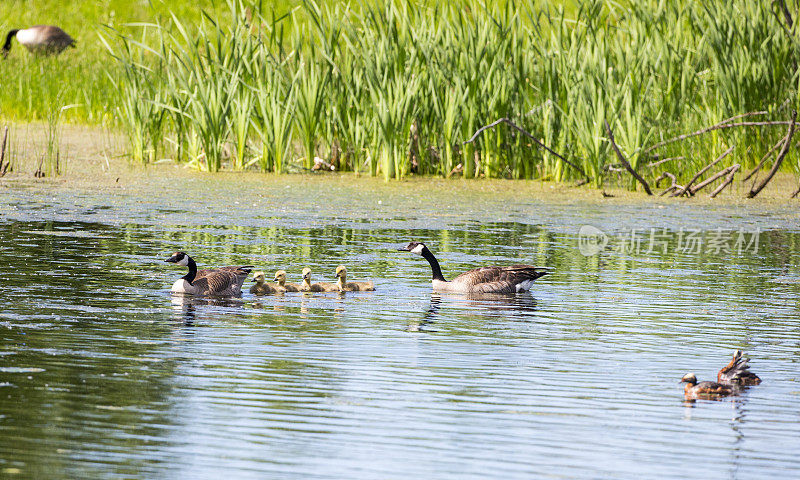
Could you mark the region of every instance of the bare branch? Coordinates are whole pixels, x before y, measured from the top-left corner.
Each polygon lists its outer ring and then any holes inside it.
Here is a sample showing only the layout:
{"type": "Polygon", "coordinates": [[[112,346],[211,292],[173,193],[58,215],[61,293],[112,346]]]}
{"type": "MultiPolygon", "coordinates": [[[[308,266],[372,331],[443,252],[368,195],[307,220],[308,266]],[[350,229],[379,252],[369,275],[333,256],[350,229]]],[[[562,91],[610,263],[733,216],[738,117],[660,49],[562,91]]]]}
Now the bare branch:
{"type": "Polygon", "coordinates": [[[641,184],[648,195],[652,195],[652,192],[647,182],[635,171],[619,149],[615,141],[613,134],[607,121],[604,121],[605,127],[612,147],[621,163],[636,180],[641,184]]]}
{"type": "Polygon", "coordinates": [[[683,194],[687,194],[692,195],[691,186],[694,182],[698,180],[703,174],[732,152],[736,145],[733,145],[713,161],[707,165],[697,173],[695,175],[685,186],[682,192],[678,193],[674,193],[673,196],[677,196],[683,194]]]}
{"type": "MultiPolygon", "coordinates": [[[[642,155],[648,153],[663,146],[716,130],[739,127],[762,126],[769,126],[788,125],[789,121],[774,121],[748,122],[730,123],[730,118],[728,120],[694,132],[678,136],[658,143],[647,148],[642,151],[642,155]]],[[[756,113],[761,114],[761,112],[757,112],[756,113]]]]}
{"type": "Polygon", "coordinates": [[[776,173],[788,152],[791,145],[791,140],[795,130],[795,124],[797,116],[797,111],[793,110],[791,120],[786,138],[786,139],[780,152],[766,178],[761,181],[758,185],[752,187],[750,191],[747,195],[747,198],[753,198],[759,194],[762,189],[766,186],[776,173]]]}
{"type": "Polygon", "coordinates": [[[750,179],[753,175],[761,169],[766,161],[771,155],[773,153],[781,147],[786,140],[785,135],[781,140],[774,145],[762,158],[756,167],[741,180],[743,183],[750,179]]]}
{"type": "Polygon", "coordinates": [[[676,160],[681,160],[685,158],[684,156],[679,156],[677,157],[673,157],[667,158],[657,161],[648,163],[647,165],[649,168],[653,168],[669,161],[676,160]]]}
{"type": "Polygon", "coordinates": [[[478,129],[469,140],[462,143],[465,144],[471,143],[485,130],[495,127],[501,123],[505,123],[523,134],[544,149],[572,167],[588,180],[588,175],[579,167],[546,145],[527,131],[508,118],[504,117],[478,129]]]}
{"type": "Polygon", "coordinates": [[[724,182],[715,189],[709,196],[710,198],[714,198],[725,188],[733,182],[734,177],[735,173],[739,170],[740,166],[739,164],[735,164],[729,168],[730,170],[724,182]]]}
{"type": "Polygon", "coordinates": [[[736,164],[733,166],[727,167],[723,169],[717,173],[689,190],[689,194],[693,196],[700,190],[722,177],[728,174],[732,170],[739,168],[740,164],[736,164]]]}

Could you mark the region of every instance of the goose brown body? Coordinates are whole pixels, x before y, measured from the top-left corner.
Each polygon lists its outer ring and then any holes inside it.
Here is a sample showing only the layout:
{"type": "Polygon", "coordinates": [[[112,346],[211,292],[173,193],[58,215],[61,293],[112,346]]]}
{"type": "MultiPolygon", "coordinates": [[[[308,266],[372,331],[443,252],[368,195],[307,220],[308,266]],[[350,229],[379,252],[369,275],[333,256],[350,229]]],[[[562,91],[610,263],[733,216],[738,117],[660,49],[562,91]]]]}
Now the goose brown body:
{"type": "Polygon", "coordinates": [[[189,267],[189,273],[174,283],[171,289],[173,293],[182,293],[205,296],[241,296],[241,287],[253,267],[249,266],[228,266],[215,269],[208,269],[198,270],[195,261],[184,252],[175,252],[166,262],[189,267]]]}
{"type": "Polygon", "coordinates": [[[410,242],[407,246],[399,249],[420,255],[428,261],[432,269],[432,286],[434,291],[441,292],[471,293],[486,294],[511,294],[530,290],[535,280],[549,273],[548,268],[520,264],[508,266],[491,266],[481,267],[462,273],[449,282],[444,278],[439,264],[432,252],[423,244],[419,242],[410,242]]]}
{"type": "Polygon", "coordinates": [[[16,38],[19,43],[32,53],[42,55],[56,55],[60,53],[68,47],[75,47],[75,41],[72,37],[59,27],[51,25],[36,25],[25,29],[17,29],[9,31],[4,44],[2,48],[3,56],[6,57],[11,48],[12,39],[16,38]]]}
{"type": "Polygon", "coordinates": [[[717,382],[728,385],[747,386],[757,385],[761,383],[761,379],[754,373],[750,371],[748,365],[749,359],[745,358],[741,350],[736,350],[731,361],[724,367],[720,370],[717,376],[717,382]]]}

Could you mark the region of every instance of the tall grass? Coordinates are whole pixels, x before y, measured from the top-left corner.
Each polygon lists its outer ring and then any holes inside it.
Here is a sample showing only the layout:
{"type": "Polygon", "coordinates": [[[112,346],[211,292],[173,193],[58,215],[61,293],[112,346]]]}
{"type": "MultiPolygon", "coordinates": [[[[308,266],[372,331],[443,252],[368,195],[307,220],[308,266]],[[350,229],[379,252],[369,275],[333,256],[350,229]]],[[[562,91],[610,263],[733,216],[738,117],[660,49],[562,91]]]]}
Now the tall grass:
{"type": "Polygon", "coordinates": [[[647,1],[624,7],[614,1],[586,0],[574,11],[513,2],[469,2],[433,5],[389,0],[378,5],[318,4],[308,0],[284,17],[237,0],[230,0],[228,21],[210,14],[192,25],[174,17],[168,22],[141,27],[136,36],[123,32],[107,36],[107,46],[119,63],[120,112],[131,138],[132,158],[147,162],[155,151],[211,171],[256,166],[264,171],[283,171],[292,164],[309,170],[320,155],[342,170],[363,170],[390,180],[414,173],[447,176],[574,180],[587,176],[596,187],[608,181],[615,160],[603,127],[607,120],[631,165],[651,179],[667,169],[684,179],[732,144],[747,145],[725,160],[749,165],[784,133],[773,127],[725,130],[687,142],[674,143],[646,156],[645,148],[657,142],[752,110],[767,110],[777,120],[798,106],[797,42],[786,32],[768,2],[733,0],[729,2],[647,1]],[[581,172],[504,125],[484,131],[474,142],[464,143],[479,128],[501,118],[510,119],[581,168],[581,172]],[[685,157],[650,169],[647,163],[666,156],[685,157]]]}

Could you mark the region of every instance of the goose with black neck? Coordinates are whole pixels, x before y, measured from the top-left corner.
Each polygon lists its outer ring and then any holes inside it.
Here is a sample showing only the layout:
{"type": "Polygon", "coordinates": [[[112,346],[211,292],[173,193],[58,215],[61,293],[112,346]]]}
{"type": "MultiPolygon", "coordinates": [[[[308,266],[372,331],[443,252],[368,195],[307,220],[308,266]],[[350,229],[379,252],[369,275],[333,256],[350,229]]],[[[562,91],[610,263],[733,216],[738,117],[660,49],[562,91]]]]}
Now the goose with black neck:
{"type": "Polygon", "coordinates": [[[254,266],[227,266],[214,269],[208,269],[198,270],[196,262],[184,252],[176,252],[164,261],[189,268],[189,273],[176,281],[171,288],[171,292],[186,294],[206,296],[240,296],[242,285],[254,266]]]}
{"type": "Polygon", "coordinates": [[[421,242],[412,241],[407,246],[397,249],[401,251],[407,251],[423,257],[429,262],[432,270],[432,287],[435,292],[511,294],[530,290],[535,280],[550,272],[546,267],[537,267],[529,265],[493,266],[480,267],[463,273],[449,281],[445,280],[438,261],[430,250],[421,242]]]}

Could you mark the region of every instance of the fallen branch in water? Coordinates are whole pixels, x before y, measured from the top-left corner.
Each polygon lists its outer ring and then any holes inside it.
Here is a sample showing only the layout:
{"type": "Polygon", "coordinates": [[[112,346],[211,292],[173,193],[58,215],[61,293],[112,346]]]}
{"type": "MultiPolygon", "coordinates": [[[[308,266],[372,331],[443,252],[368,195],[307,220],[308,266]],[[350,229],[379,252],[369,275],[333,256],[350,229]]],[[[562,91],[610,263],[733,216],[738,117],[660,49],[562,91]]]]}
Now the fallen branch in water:
{"type": "Polygon", "coordinates": [[[605,127],[612,147],[621,163],[630,174],[641,184],[648,195],[652,195],[652,192],[646,180],[643,178],[635,171],[619,149],[615,141],[613,134],[607,121],[604,121],[605,127]]]}
{"type": "Polygon", "coordinates": [[[8,126],[5,126],[4,129],[2,144],[0,144],[0,177],[3,177],[7,172],[10,167],[11,160],[10,159],[10,154],[8,162],[4,163],[5,155],[8,133],[8,126]]]}
{"type": "Polygon", "coordinates": [[[784,136],[764,155],[758,164],[749,174],[744,177],[741,181],[743,183],[750,179],[753,175],[761,169],[768,158],[777,150],[781,147],[786,140],[786,137],[784,136]]]}
{"type": "Polygon", "coordinates": [[[699,191],[720,178],[730,173],[731,170],[737,170],[740,166],[739,164],[735,164],[735,165],[725,168],[709,178],[695,186],[689,189],[689,194],[693,196],[699,191]]]}
{"type": "Polygon", "coordinates": [[[687,194],[692,195],[691,187],[694,182],[698,180],[703,174],[732,152],[736,145],[732,145],[731,147],[713,161],[707,165],[697,173],[695,175],[682,189],[680,192],[676,192],[671,196],[677,196],[687,194]]]}
{"type": "Polygon", "coordinates": [[[746,196],[749,198],[753,198],[759,194],[762,189],[766,186],[773,177],[781,165],[791,146],[791,140],[795,130],[795,124],[797,116],[797,111],[793,110],[789,128],[784,142],[780,152],[768,174],[767,177],[758,184],[753,186],[746,196]]]}
{"type": "Polygon", "coordinates": [[[741,165],[737,163],[730,167],[729,168],[729,172],[724,182],[717,187],[709,196],[710,198],[714,198],[725,188],[733,182],[734,176],[739,169],[741,165]]]}
{"type": "Polygon", "coordinates": [[[660,182],[665,179],[669,178],[671,181],[671,185],[666,189],[659,194],[659,196],[663,196],[667,193],[671,192],[677,188],[683,188],[676,183],[676,177],[672,173],[666,172],[662,172],[661,176],[658,177],[655,182],[655,186],[658,187],[660,182]]]}
{"type": "Polygon", "coordinates": [[[501,123],[505,123],[523,134],[544,149],[572,167],[585,177],[588,184],[589,178],[587,174],[579,167],[546,145],[530,133],[515,123],[507,117],[503,117],[493,122],[478,129],[469,140],[462,143],[465,144],[472,143],[483,131],[495,127],[501,123]]]}

